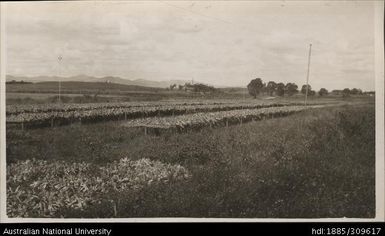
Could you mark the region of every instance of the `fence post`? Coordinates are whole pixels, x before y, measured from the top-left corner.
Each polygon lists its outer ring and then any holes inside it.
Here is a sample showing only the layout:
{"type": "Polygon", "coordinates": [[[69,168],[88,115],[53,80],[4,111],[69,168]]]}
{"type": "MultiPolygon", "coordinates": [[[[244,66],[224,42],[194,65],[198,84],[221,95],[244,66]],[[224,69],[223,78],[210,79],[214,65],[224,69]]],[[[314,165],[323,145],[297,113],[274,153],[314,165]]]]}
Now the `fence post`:
{"type": "Polygon", "coordinates": [[[21,130],[24,131],[24,122],[22,122],[21,125],[21,130]]]}
{"type": "Polygon", "coordinates": [[[54,120],[55,119],[51,118],[51,127],[55,126],[54,125],[54,120]]]}
{"type": "Polygon", "coordinates": [[[144,130],[144,134],[147,135],[147,127],[145,125],[144,130]]]}

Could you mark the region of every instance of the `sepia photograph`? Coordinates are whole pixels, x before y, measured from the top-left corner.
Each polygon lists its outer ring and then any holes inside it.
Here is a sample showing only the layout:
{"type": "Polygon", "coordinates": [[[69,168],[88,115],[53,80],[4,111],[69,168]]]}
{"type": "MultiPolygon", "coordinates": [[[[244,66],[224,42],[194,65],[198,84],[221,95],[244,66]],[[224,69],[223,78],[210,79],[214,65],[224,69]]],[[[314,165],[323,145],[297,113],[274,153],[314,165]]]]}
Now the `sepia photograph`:
{"type": "Polygon", "coordinates": [[[1,221],[66,219],[179,220],[214,220],[302,219],[306,220],[343,219],[384,220],[384,77],[383,44],[384,2],[372,0],[344,1],[69,1],[1,2],[1,221]]]}

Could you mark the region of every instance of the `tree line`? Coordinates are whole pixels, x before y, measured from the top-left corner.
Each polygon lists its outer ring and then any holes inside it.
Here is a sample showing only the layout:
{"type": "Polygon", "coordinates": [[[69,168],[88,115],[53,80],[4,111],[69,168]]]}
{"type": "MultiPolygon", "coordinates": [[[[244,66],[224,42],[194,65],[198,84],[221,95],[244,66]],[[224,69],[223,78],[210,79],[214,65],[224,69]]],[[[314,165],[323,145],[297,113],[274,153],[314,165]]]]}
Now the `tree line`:
{"type": "MultiPolygon", "coordinates": [[[[318,93],[319,96],[325,96],[329,94],[329,92],[326,88],[322,88],[317,92],[312,89],[311,85],[302,85],[300,91],[297,84],[288,82],[290,83],[285,84],[281,82],[277,83],[273,81],[269,81],[268,83],[264,83],[260,77],[255,79],[251,80],[249,84],[247,85],[248,91],[251,96],[255,98],[261,94],[267,94],[270,96],[292,96],[299,93],[299,92],[305,95],[307,89],[307,96],[314,96],[318,93]]],[[[345,97],[352,95],[362,95],[364,94],[361,89],[354,88],[352,89],[346,88],[342,90],[333,90],[332,93],[337,95],[341,95],[345,97]]]]}
{"type": "Polygon", "coordinates": [[[32,84],[32,82],[29,82],[21,80],[21,81],[12,80],[10,81],[6,81],[6,84],[32,84]]]}

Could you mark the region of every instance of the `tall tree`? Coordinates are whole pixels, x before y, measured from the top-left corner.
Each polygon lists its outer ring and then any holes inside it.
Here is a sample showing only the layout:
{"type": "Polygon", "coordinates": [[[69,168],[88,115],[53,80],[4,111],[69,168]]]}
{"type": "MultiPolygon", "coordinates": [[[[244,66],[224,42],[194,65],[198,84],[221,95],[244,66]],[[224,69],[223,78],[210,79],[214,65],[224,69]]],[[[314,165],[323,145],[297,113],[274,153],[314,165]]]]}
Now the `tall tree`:
{"type": "Polygon", "coordinates": [[[342,93],[343,97],[347,97],[350,96],[351,91],[350,90],[349,88],[344,88],[346,89],[343,89],[342,93]]]}
{"type": "Polygon", "coordinates": [[[259,95],[264,86],[264,85],[261,79],[260,78],[256,78],[256,79],[251,80],[247,87],[250,95],[256,98],[258,94],[259,95]]]}
{"type": "MultiPolygon", "coordinates": [[[[303,85],[301,89],[301,93],[304,94],[306,94],[306,89],[307,85],[303,85]]],[[[308,85],[308,94],[312,89],[310,85],[308,85]]]]}
{"type": "Polygon", "coordinates": [[[298,86],[294,83],[287,83],[285,87],[285,91],[286,90],[288,95],[291,96],[297,93],[298,93],[298,86]]]}
{"type": "Polygon", "coordinates": [[[285,92],[285,85],[282,83],[278,83],[276,89],[276,94],[279,96],[284,96],[285,92]]]}
{"type": "Polygon", "coordinates": [[[263,83],[263,86],[260,91],[262,94],[268,94],[268,91],[266,83],[263,83]]]}
{"type": "Polygon", "coordinates": [[[328,90],[324,88],[321,88],[318,93],[319,93],[320,96],[328,95],[328,90]]]}
{"type": "MultiPolygon", "coordinates": [[[[355,95],[359,95],[360,93],[360,89],[354,88],[350,91],[350,94],[355,95]]],[[[361,92],[362,94],[362,91],[361,92]]]]}
{"type": "Polygon", "coordinates": [[[277,87],[277,84],[273,81],[269,81],[266,87],[268,92],[270,96],[273,96],[273,94],[275,91],[277,87]]]}

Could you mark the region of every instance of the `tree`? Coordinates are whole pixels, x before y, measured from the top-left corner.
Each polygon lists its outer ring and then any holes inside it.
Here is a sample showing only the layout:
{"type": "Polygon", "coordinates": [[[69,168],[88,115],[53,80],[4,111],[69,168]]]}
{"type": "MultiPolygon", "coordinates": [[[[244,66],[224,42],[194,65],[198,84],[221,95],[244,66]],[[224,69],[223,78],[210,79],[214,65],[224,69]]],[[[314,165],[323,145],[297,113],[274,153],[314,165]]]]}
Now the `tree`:
{"type": "Polygon", "coordinates": [[[273,94],[275,91],[277,87],[277,84],[273,81],[269,81],[266,87],[268,92],[270,96],[273,96],[273,94]]]}
{"type": "Polygon", "coordinates": [[[263,83],[263,87],[261,88],[260,93],[264,94],[268,94],[268,91],[266,83],[263,83]]]}
{"type": "Polygon", "coordinates": [[[342,90],[332,90],[331,94],[334,95],[341,95],[342,94],[342,90]]]}
{"type": "MultiPolygon", "coordinates": [[[[307,85],[303,85],[301,89],[301,93],[304,94],[306,94],[306,89],[307,85]]],[[[308,94],[312,89],[310,85],[308,85],[308,94]]]]}
{"type": "Polygon", "coordinates": [[[173,90],[177,85],[176,84],[172,84],[171,86],[170,84],[170,90],[173,90]]]}
{"type": "Polygon", "coordinates": [[[251,80],[247,87],[250,95],[256,98],[259,94],[264,86],[264,85],[261,79],[260,78],[256,78],[256,79],[251,80]]]}
{"type": "MultiPolygon", "coordinates": [[[[309,85],[308,84],[308,88],[307,95],[310,96],[315,96],[316,92],[312,90],[311,86],[309,85]]],[[[305,95],[306,95],[306,91],[307,85],[303,85],[301,89],[301,93],[305,95]]]]}
{"type": "Polygon", "coordinates": [[[343,89],[342,93],[343,97],[347,97],[350,96],[350,89],[348,88],[344,88],[346,89],[343,89]]]}
{"type": "Polygon", "coordinates": [[[287,83],[285,87],[285,91],[286,90],[288,95],[291,96],[297,93],[298,93],[298,86],[294,83],[287,83]]]}
{"type": "Polygon", "coordinates": [[[282,83],[278,83],[276,89],[276,94],[279,96],[284,96],[285,90],[285,85],[282,83]]]}
{"type": "Polygon", "coordinates": [[[319,91],[319,95],[321,96],[328,95],[328,90],[324,88],[321,88],[319,91]]]}
{"type": "Polygon", "coordinates": [[[350,92],[350,94],[355,95],[362,95],[362,90],[361,89],[353,88],[350,92]]]}

